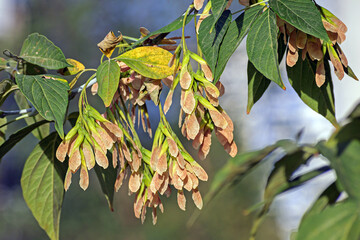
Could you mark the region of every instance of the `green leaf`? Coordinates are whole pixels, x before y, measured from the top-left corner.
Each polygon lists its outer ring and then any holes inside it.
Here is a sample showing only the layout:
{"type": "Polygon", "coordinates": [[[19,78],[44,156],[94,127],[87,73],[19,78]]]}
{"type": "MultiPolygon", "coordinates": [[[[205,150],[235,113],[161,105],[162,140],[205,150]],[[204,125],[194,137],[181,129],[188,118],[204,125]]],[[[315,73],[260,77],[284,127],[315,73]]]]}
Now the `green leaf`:
{"type": "Polygon", "coordinates": [[[23,128],[12,134],[0,147],[0,162],[2,158],[8,151],[9,151],[20,141],[26,136],[30,133],[36,128],[48,122],[49,121],[44,120],[44,121],[37,122],[29,126],[23,128]]]}
{"type": "Polygon", "coordinates": [[[56,46],[48,39],[44,36],[37,33],[32,33],[34,34],[30,34],[24,42],[21,50],[20,57],[28,62],[50,69],[59,69],[64,68],[70,66],[67,62],[65,57],[61,50],[56,46]]]}
{"type": "Polygon", "coordinates": [[[340,142],[337,146],[336,156],[330,157],[331,165],[334,169],[336,173],[338,180],[341,184],[341,185],[345,190],[351,198],[356,199],[357,202],[360,203],[360,158],[359,160],[360,152],[360,141],[355,139],[349,142],[340,142]]]}
{"type": "MultiPolygon", "coordinates": [[[[216,83],[219,79],[221,75],[225,68],[226,64],[248,32],[251,26],[254,21],[259,15],[262,12],[263,6],[258,5],[249,9],[244,12],[233,21],[231,23],[224,37],[219,49],[217,67],[216,65],[214,81],[216,83]]],[[[203,22],[200,26],[202,26],[203,22]]]]}
{"type": "Polygon", "coordinates": [[[214,27],[218,20],[221,16],[222,15],[229,0],[211,0],[211,7],[213,19],[213,22],[211,28],[214,27]]]}
{"type": "Polygon", "coordinates": [[[55,153],[60,139],[56,133],[53,133],[41,141],[34,149],[25,163],[21,179],[21,183],[24,199],[41,228],[45,230],[50,239],[59,239],[60,213],[64,195],[64,190],[63,183],[66,171],[65,165],[56,160],[55,153]]]}
{"type": "Polygon", "coordinates": [[[116,92],[118,88],[120,78],[120,74],[121,72],[119,67],[115,60],[104,60],[98,68],[96,74],[97,81],[99,86],[98,87],[98,95],[100,96],[104,103],[107,108],[111,103],[116,92]]]}
{"type": "Polygon", "coordinates": [[[7,66],[7,62],[9,62],[7,60],[1,57],[0,58],[0,71],[4,70],[7,66]]]}
{"type": "Polygon", "coordinates": [[[308,34],[326,41],[331,42],[324,27],[322,22],[320,13],[313,2],[314,1],[308,0],[270,0],[269,3],[272,10],[282,19],[289,23],[296,28],[308,34]]]}
{"type": "Polygon", "coordinates": [[[318,113],[322,115],[331,122],[334,126],[338,126],[335,116],[335,110],[334,99],[333,86],[331,78],[330,68],[328,62],[329,61],[325,61],[326,81],[320,88],[316,86],[315,77],[315,71],[313,67],[307,58],[303,61],[300,57],[294,67],[287,66],[287,72],[289,81],[292,86],[304,103],[312,109],[318,113]]]}
{"type": "Polygon", "coordinates": [[[250,61],[248,61],[247,71],[248,79],[248,95],[247,110],[247,114],[249,114],[254,104],[260,99],[267,89],[270,84],[271,81],[268,79],[258,71],[250,61]]]}
{"type": "MultiPolygon", "coordinates": [[[[7,125],[6,125],[0,128],[0,146],[4,143],[6,139],[5,138],[5,132],[7,129],[7,125]]],[[[7,119],[4,117],[5,118],[0,118],[0,125],[3,125],[7,123],[7,119]]],[[[1,159],[0,157],[0,161],[1,163],[1,159]]]]}
{"type": "Polygon", "coordinates": [[[300,225],[297,237],[298,240],[358,240],[360,235],[360,224],[359,211],[358,204],[348,200],[347,201],[339,203],[334,206],[328,207],[323,211],[317,214],[312,215],[302,221],[300,225]]]}
{"type": "MultiPolygon", "coordinates": [[[[165,33],[169,33],[177,30],[181,28],[182,29],[184,16],[181,16],[169,24],[153,32],[152,32],[148,35],[133,43],[133,46],[136,46],[141,44],[145,41],[152,36],[159,34],[165,33]]],[[[188,15],[186,19],[185,25],[186,25],[193,19],[194,15],[188,15]]]]}
{"type": "MultiPolygon", "coordinates": [[[[49,135],[50,129],[50,125],[51,124],[47,123],[35,129],[32,132],[33,135],[40,140],[44,139],[45,137],[49,135]]],[[[20,109],[26,109],[30,108],[30,107],[26,99],[23,94],[19,91],[16,91],[14,95],[14,98],[16,102],[20,109]]],[[[37,115],[25,118],[27,125],[31,125],[37,122],[44,120],[45,119],[38,114],[37,115]]]]}
{"type": "Polygon", "coordinates": [[[281,79],[278,61],[278,45],[277,41],[278,37],[278,28],[276,24],[276,14],[269,9],[266,9],[255,21],[251,27],[248,34],[247,41],[247,51],[249,60],[255,67],[255,68],[267,78],[273,81],[278,84],[281,88],[286,89],[281,79]]]}
{"type": "Polygon", "coordinates": [[[162,79],[172,75],[174,70],[174,66],[170,67],[169,68],[168,64],[172,57],[172,54],[168,51],[158,47],[148,46],[144,47],[139,47],[132,50],[128,51],[117,57],[117,60],[122,61],[126,64],[131,68],[143,76],[153,79],[162,79]]]}
{"type": "Polygon", "coordinates": [[[232,16],[230,10],[225,10],[216,23],[214,29],[210,34],[210,31],[214,21],[214,16],[212,15],[204,19],[200,26],[198,38],[199,38],[199,44],[205,59],[213,73],[215,71],[215,67],[217,62],[220,45],[229,26],[231,22],[232,16]]]}
{"type": "Polygon", "coordinates": [[[1,106],[10,94],[14,91],[18,89],[19,88],[10,81],[12,80],[6,79],[5,79],[0,82],[0,106],[1,106]]]}
{"type": "Polygon", "coordinates": [[[16,80],[19,88],[26,98],[30,101],[41,116],[50,121],[55,121],[55,128],[59,134],[62,139],[64,137],[63,126],[67,109],[68,101],[68,94],[69,86],[66,80],[60,78],[56,76],[48,75],[26,75],[16,74],[16,80]]]}
{"type": "Polygon", "coordinates": [[[268,179],[264,194],[264,201],[265,203],[262,209],[257,216],[253,224],[251,231],[251,235],[255,236],[259,226],[264,219],[273,201],[278,194],[291,187],[289,183],[290,178],[297,169],[308,160],[311,155],[305,153],[301,148],[296,151],[286,155],[276,163],[268,179]]]}
{"type": "Polygon", "coordinates": [[[114,211],[113,207],[114,191],[114,186],[117,176],[117,168],[113,168],[112,161],[109,161],[109,166],[106,170],[96,164],[94,168],[98,179],[102,190],[108,203],[109,207],[111,211],[114,211]]]}
{"type": "MultiPolygon", "coordinates": [[[[247,110],[247,114],[249,114],[254,104],[260,99],[267,89],[270,84],[271,81],[268,79],[258,71],[250,61],[248,61],[247,71],[248,77],[248,97],[247,110]]],[[[280,63],[284,55],[286,48],[286,46],[283,41],[283,34],[280,34],[279,38],[278,39],[278,59],[279,63],[280,63]]]]}
{"type": "Polygon", "coordinates": [[[335,183],[332,183],[319,197],[312,206],[305,214],[302,219],[302,221],[306,221],[305,219],[313,215],[319,214],[321,212],[329,206],[335,204],[341,193],[338,189],[335,183]]]}

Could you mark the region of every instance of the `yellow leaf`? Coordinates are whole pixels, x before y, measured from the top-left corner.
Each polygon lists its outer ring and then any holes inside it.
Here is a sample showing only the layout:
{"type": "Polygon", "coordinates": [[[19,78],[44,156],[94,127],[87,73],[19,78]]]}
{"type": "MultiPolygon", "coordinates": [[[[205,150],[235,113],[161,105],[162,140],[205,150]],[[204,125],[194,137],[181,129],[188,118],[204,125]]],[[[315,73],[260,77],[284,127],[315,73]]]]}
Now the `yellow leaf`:
{"type": "Polygon", "coordinates": [[[139,47],[124,53],[116,58],[126,64],[132,69],[142,75],[149,78],[154,79],[162,79],[172,75],[174,70],[174,66],[170,67],[168,65],[172,57],[171,53],[159,47],[151,46],[146,46],[142,47],[139,47]]]}
{"type": "Polygon", "coordinates": [[[80,62],[76,60],[70,58],[66,59],[66,60],[68,64],[72,65],[71,67],[67,67],[59,70],[58,72],[63,75],[67,76],[70,75],[74,75],[85,69],[85,66],[80,62]]]}

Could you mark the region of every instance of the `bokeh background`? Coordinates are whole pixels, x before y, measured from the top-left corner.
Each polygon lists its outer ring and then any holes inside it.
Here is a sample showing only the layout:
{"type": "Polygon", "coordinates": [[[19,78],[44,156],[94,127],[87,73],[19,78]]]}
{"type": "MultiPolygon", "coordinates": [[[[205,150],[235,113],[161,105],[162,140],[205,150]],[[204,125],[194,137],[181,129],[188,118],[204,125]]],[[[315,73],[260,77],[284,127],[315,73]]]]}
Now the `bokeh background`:
{"type": "MultiPolygon", "coordinates": [[[[250,228],[255,214],[245,216],[244,212],[261,200],[261,189],[265,184],[265,177],[271,166],[270,162],[250,174],[244,181],[224,191],[202,210],[199,218],[190,229],[186,225],[189,219],[196,210],[191,200],[191,195],[187,195],[187,211],[183,212],[177,207],[175,194],[168,199],[164,199],[165,213],[159,214],[157,226],[153,226],[149,214],[147,221],[143,224],[133,216],[133,196],[128,197],[126,185],[115,195],[114,212],[110,212],[94,173],[90,175],[90,188],[84,192],[78,186],[76,176],[70,189],[65,196],[61,220],[60,239],[67,239],[242,239],[248,239],[250,228]]],[[[97,68],[101,54],[96,45],[110,30],[130,36],[139,37],[139,27],[145,27],[152,31],[164,26],[182,14],[191,2],[190,0],[135,0],[129,1],[111,0],[0,0],[0,50],[8,49],[15,54],[20,52],[22,42],[29,33],[38,32],[46,36],[62,49],[66,57],[74,58],[84,63],[87,68],[97,68]]],[[[270,89],[254,107],[250,114],[246,116],[247,86],[246,67],[247,61],[245,45],[243,42],[230,61],[221,79],[226,89],[226,95],[219,101],[235,122],[236,130],[235,138],[241,151],[257,149],[284,138],[293,139],[300,130],[304,129],[302,141],[311,143],[329,136],[333,130],[331,124],[303,104],[287,82],[287,90],[283,91],[274,84],[270,84],[270,89]]],[[[46,234],[40,229],[23,200],[20,185],[21,171],[27,156],[36,144],[36,139],[32,136],[28,136],[3,159],[0,166],[0,240],[47,239],[46,234]]],[[[292,230],[296,229],[302,214],[320,192],[334,177],[334,173],[329,173],[290,193],[281,195],[274,203],[267,219],[260,229],[257,240],[288,239],[292,230]]],[[[356,10],[360,8],[360,2],[355,0],[333,1],[322,0],[316,2],[326,7],[341,19],[349,28],[346,41],[342,46],[355,73],[360,74],[359,61],[356,55],[360,53],[358,42],[360,32],[356,10]]],[[[346,76],[341,82],[334,77],[337,116],[340,122],[359,100],[360,84],[346,76]]],[[[209,174],[210,182],[216,172],[227,160],[228,156],[214,137],[213,146],[208,159],[201,163],[209,174]]],[[[179,105],[175,105],[169,114],[175,129],[179,105]]],[[[5,103],[2,110],[18,109],[10,98],[5,103]]],[[[152,128],[157,126],[157,111],[152,111],[152,128]]],[[[24,121],[10,126],[8,133],[24,125],[24,121]]],[[[201,183],[200,190],[204,195],[209,187],[209,183],[201,183]]],[[[150,146],[150,140],[142,133],[144,145],[150,146]]],[[[101,109],[98,98],[94,97],[90,100],[101,109]]],[[[187,35],[193,36],[193,29],[191,25],[186,30],[187,35]]],[[[319,160],[311,162],[310,167],[325,163],[319,160]]],[[[234,0],[232,10],[240,9],[240,5],[234,0]]],[[[282,63],[283,76],[285,76],[284,63],[282,63]]]]}

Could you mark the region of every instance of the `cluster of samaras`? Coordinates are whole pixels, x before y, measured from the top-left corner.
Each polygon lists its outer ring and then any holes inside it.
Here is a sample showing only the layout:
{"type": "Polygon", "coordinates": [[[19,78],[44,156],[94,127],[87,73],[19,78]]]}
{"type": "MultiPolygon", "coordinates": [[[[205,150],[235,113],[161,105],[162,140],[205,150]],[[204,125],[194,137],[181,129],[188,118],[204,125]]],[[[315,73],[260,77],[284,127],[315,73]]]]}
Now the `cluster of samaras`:
{"type": "Polygon", "coordinates": [[[320,39],[307,34],[295,28],[283,20],[277,17],[277,24],[281,33],[284,35],[284,42],[287,43],[287,36],[289,36],[287,57],[286,60],[287,65],[291,67],[295,65],[299,57],[299,50],[301,50],[301,57],[304,61],[308,55],[311,61],[316,61],[316,78],[315,78],[317,86],[320,87],[325,83],[325,70],[324,61],[329,58],[333,65],[336,76],[341,80],[344,76],[344,72],[348,73],[351,69],[349,68],[347,58],[339,46],[346,38],[345,33],[347,32],[347,28],[345,24],[325,8],[319,7],[319,11],[321,12],[322,20],[324,26],[331,41],[331,43],[325,43],[320,39]]]}
{"type": "MultiPolygon", "coordinates": [[[[56,156],[60,161],[64,161],[68,155],[69,165],[64,184],[65,190],[69,188],[71,181],[71,176],[80,169],[80,185],[84,190],[88,187],[89,181],[88,171],[96,165],[105,169],[109,167],[116,168],[118,173],[114,187],[117,192],[124,181],[128,176],[129,193],[135,193],[134,210],[135,216],[144,221],[146,213],[148,207],[152,209],[153,224],[157,219],[157,208],[163,211],[160,195],[170,196],[171,191],[176,191],[178,204],[181,209],[185,211],[186,201],[184,190],[191,192],[193,201],[198,208],[202,208],[202,198],[198,189],[199,181],[207,181],[208,177],[205,171],[186,150],[170,126],[165,116],[171,105],[173,94],[177,85],[181,85],[181,106],[179,122],[183,135],[188,139],[193,141],[193,147],[199,150],[198,154],[201,160],[207,157],[211,144],[211,135],[213,130],[225,150],[232,156],[236,156],[237,148],[233,138],[233,122],[219,104],[218,98],[224,93],[224,87],[219,81],[214,85],[211,71],[206,63],[200,56],[187,50],[180,64],[180,57],[181,47],[177,47],[173,58],[169,64],[176,65],[174,75],[160,80],[146,78],[128,67],[125,63],[118,61],[118,65],[121,71],[121,77],[117,91],[105,114],[101,114],[86,103],[82,103],[82,108],[75,127],[71,129],[57,150],[56,156]],[[137,113],[137,122],[152,136],[146,101],[152,101],[159,107],[160,115],[160,121],[153,138],[153,145],[151,150],[144,148],[141,144],[134,127],[137,113]],[[170,88],[163,111],[159,99],[164,84],[170,88]],[[190,59],[197,61],[201,67],[196,73],[191,68],[190,59]]],[[[92,93],[96,95],[97,87],[96,83],[92,88],[92,93]]],[[[172,41],[164,41],[168,44],[172,41]]]]}

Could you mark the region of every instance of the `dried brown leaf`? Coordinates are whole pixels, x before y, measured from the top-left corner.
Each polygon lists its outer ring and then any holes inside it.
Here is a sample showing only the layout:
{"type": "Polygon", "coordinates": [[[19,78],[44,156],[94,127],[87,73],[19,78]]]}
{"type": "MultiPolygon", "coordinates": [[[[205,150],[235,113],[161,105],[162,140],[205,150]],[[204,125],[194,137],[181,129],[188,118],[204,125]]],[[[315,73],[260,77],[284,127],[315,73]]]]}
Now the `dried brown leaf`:
{"type": "Polygon", "coordinates": [[[120,36],[116,37],[114,33],[111,31],[110,31],[103,40],[99,43],[97,45],[103,54],[109,58],[111,58],[110,57],[116,46],[116,45],[122,41],[122,37],[121,33],[120,36]]]}

